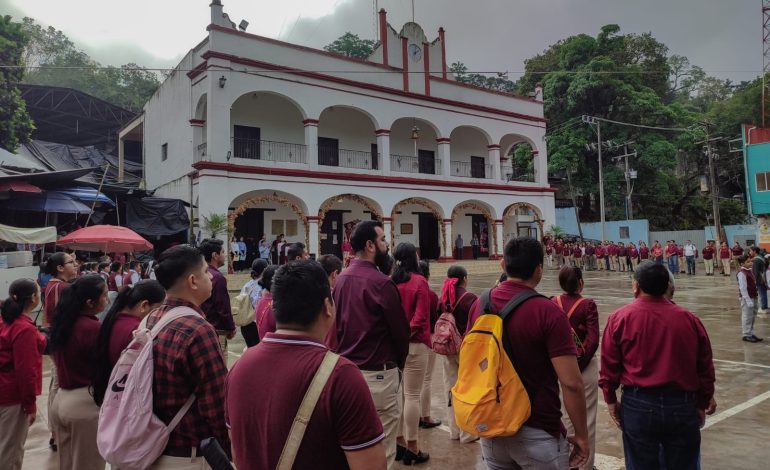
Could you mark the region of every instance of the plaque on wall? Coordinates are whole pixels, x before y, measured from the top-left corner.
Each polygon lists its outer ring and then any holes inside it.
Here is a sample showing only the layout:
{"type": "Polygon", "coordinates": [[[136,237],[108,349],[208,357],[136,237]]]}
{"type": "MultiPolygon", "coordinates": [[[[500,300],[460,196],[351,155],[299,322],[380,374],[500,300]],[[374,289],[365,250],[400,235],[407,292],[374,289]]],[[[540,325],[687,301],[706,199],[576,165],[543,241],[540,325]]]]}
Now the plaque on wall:
{"type": "Polygon", "coordinates": [[[400,233],[405,235],[409,235],[413,234],[413,224],[409,223],[405,223],[400,225],[400,233]]]}

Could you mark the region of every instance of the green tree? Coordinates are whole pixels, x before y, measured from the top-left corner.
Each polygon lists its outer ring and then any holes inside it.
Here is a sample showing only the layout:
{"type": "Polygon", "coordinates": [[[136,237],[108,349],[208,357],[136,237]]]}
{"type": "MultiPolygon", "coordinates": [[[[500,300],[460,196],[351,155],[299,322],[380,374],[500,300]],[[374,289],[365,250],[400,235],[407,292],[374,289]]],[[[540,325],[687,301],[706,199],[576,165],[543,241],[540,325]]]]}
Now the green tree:
{"type": "Polygon", "coordinates": [[[486,76],[482,74],[474,73],[467,73],[467,67],[461,62],[455,62],[450,65],[449,70],[457,81],[480,87],[502,92],[513,93],[515,90],[516,84],[507,78],[507,73],[500,73],[495,76],[486,76]]]}
{"type": "Polygon", "coordinates": [[[21,144],[29,141],[34,128],[34,124],[26,110],[26,105],[17,86],[22,79],[24,72],[22,56],[27,40],[28,40],[21,23],[13,22],[11,16],[2,16],[0,20],[0,63],[7,67],[0,69],[0,146],[12,152],[21,144]]]}
{"type": "Polygon", "coordinates": [[[349,57],[353,57],[361,59],[367,59],[372,53],[377,43],[376,41],[367,39],[362,39],[356,34],[347,31],[346,33],[328,45],[324,46],[324,50],[344,55],[349,57]]]}

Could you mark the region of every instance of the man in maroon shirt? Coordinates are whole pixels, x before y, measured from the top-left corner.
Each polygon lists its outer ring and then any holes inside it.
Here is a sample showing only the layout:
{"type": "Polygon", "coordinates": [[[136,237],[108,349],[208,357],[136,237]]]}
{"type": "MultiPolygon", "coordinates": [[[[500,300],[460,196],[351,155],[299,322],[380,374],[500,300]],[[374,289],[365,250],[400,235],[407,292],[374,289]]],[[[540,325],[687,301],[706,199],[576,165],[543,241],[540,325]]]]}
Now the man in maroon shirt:
{"type": "Polygon", "coordinates": [[[167,291],[166,299],[160,308],[149,315],[146,327],[151,328],[168,312],[176,307],[188,307],[198,314],[175,319],[159,332],[153,347],[154,366],[153,389],[153,410],[155,415],[168,425],[191,395],[195,394],[195,400],[187,413],[171,433],[163,454],[151,468],[156,469],[206,468],[199,447],[201,440],[213,436],[229,455],[230,443],[224,418],[225,380],[227,370],[215,329],[204,317],[199,307],[211,295],[212,283],[207,264],[198,249],[184,244],[165,250],[161,255],[155,272],[158,281],[167,291]]]}
{"type": "MultiPolygon", "coordinates": [[[[272,470],[276,468],[292,429],[294,418],[311,383],[328,350],[322,342],[335,321],[335,309],[326,272],[317,262],[301,260],[286,264],[279,269],[272,281],[273,307],[278,331],[269,334],[256,346],[247,350],[227,376],[226,419],[232,438],[234,462],[239,470],[272,470]],[[254,399],[255,390],[259,391],[258,399],[254,399]]],[[[383,470],[387,467],[383,443],[385,435],[368,387],[359,368],[349,360],[340,356],[312,413],[293,466],[299,469],[322,469],[383,470]]]]}
{"type": "Polygon", "coordinates": [[[706,276],[714,276],[714,260],[716,253],[716,249],[713,240],[709,240],[707,245],[702,249],[702,253],[703,257],[706,274],[706,276]]]}
{"type": "Polygon", "coordinates": [[[356,257],[337,279],[333,295],[337,311],[336,328],[336,352],[354,363],[362,372],[373,398],[386,435],[384,445],[389,467],[394,465],[396,454],[396,441],[401,410],[399,402],[399,370],[403,368],[409,350],[410,326],[402,306],[398,290],[389,277],[381,272],[388,262],[388,246],[381,223],[374,221],[363,221],[356,225],[350,240],[356,257]]]}
{"type": "Polygon", "coordinates": [[[208,264],[208,270],[212,279],[212,287],[211,296],[200,307],[204,313],[206,319],[214,327],[218,334],[222,350],[226,352],[227,340],[233,338],[236,330],[231,310],[229,293],[227,287],[227,280],[219,270],[225,263],[224,244],[222,240],[214,239],[204,239],[199,248],[208,264]]]}
{"type": "MultiPolygon", "coordinates": [[[[559,470],[584,465],[589,453],[585,398],[582,379],[576,358],[577,353],[567,316],[555,303],[540,295],[526,301],[506,319],[504,327],[511,346],[510,358],[527,391],[531,404],[531,416],[514,436],[481,439],[483,457],[489,469],[496,469],[529,467],[527,463],[541,462],[539,470],[559,470]],[[561,422],[561,402],[559,398],[559,382],[567,412],[574,426],[575,435],[564,439],[565,430],[561,422]],[[567,439],[574,446],[571,456],[568,449],[567,439]]],[[[498,313],[512,299],[523,292],[535,289],[543,275],[543,247],[537,240],[529,238],[513,238],[505,246],[502,264],[508,278],[491,291],[490,300],[498,313]]],[[[480,300],[473,304],[468,324],[472,325],[481,313],[480,300]]]]}
{"type": "Polygon", "coordinates": [[[705,415],[715,412],[714,389],[715,379],[711,345],[706,330],[697,316],[663,297],[670,283],[669,273],[663,265],[646,262],[637,267],[632,285],[636,300],[618,310],[609,317],[601,345],[601,366],[599,383],[613,421],[623,432],[624,454],[629,467],[644,468],[697,469],[700,451],[700,428],[705,422],[705,415]],[[619,405],[615,391],[622,386],[622,400],[619,405]]]}

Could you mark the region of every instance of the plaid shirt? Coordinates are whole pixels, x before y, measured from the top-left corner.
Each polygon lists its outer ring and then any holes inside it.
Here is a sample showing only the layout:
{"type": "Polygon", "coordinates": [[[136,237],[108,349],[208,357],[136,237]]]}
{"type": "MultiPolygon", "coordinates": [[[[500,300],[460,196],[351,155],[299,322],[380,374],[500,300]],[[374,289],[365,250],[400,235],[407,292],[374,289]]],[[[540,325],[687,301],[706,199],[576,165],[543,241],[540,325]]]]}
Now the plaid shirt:
{"type": "Polygon", "coordinates": [[[202,439],[214,436],[229,455],[230,443],[224,417],[226,364],[214,329],[206,320],[198,307],[182,299],[167,297],[163,305],[150,314],[147,325],[149,329],[167,312],[175,307],[184,306],[195,310],[200,316],[190,316],[177,319],[163,329],[156,338],[153,350],[154,359],[153,404],[154,413],[166,424],[170,422],[192,393],[196,399],[189,411],[170,436],[166,450],[197,447],[202,439]]]}

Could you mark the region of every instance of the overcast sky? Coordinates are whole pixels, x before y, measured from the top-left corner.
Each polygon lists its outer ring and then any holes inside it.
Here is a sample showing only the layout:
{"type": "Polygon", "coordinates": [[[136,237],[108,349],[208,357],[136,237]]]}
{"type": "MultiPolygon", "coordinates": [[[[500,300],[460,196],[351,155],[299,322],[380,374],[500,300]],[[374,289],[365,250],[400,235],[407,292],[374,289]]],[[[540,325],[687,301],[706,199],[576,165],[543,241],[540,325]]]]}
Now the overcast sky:
{"type": "MultiPolygon", "coordinates": [[[[432,41],[440,25],[447,30],[448,61],[462,60],[472,71],[510,71],[510,79],[517,79],[524,66],[524,60],[542,51],[558,40],[580,32],[595,36],[602,24],[618,23],[624,32],[652,32],[655,37],[669,46],[671,53],[684,55],[712,75],[739,81],[759,76],[762,68],[761,0],[415,0],[415,18],[432,41]]],[[[134,0],[128,3],[109,0],[0,0],[0,13],[34,17],[38,22],[61,29],[80,47],[104,64],[119,65],[132,61],[150,67],[174,66],[183,54],[203,38],[209,19],[209,0],[134,0]]],[[[225,10],[237,24],[242,18],[250,22],[249,32],[320,48],[349,30],[365,38],[375,38],[375,6],[388,10],[388,20],[396,30],[412,18],[412,0],[223,0],[225,10]]]]}

